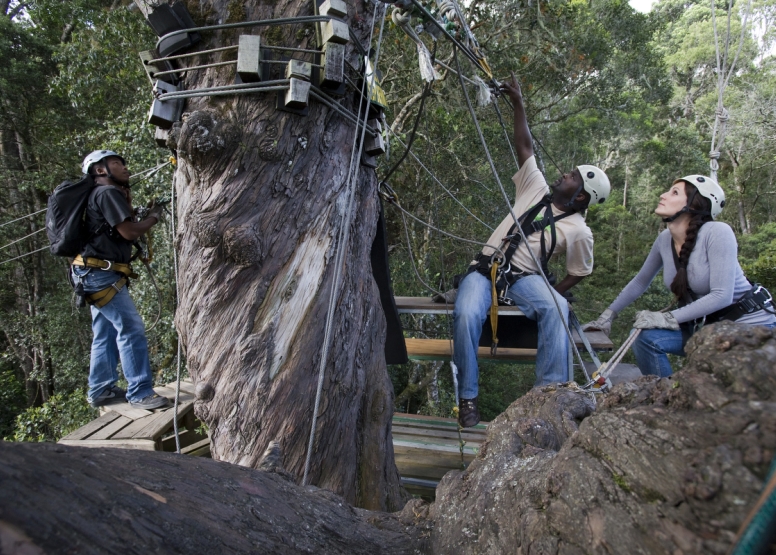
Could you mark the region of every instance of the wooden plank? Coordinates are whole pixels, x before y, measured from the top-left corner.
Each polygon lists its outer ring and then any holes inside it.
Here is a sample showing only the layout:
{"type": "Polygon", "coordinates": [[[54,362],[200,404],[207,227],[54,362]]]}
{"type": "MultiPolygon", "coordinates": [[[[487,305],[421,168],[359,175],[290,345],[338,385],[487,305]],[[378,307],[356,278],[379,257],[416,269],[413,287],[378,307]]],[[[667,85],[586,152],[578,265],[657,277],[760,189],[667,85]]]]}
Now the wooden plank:
{"type": "MultiPolygon", "coordinates": [[[[171,387],[167,386],[157,387],[153,390],[159,395],[165,397],[171,401],[174,402],[176,391],[174,383],[171,387]]],[[[185,391],[181,388],[179,403],[193,401],[195,398],[194,394],[185,391]]]]}
{"type": "Polygon", "coordinates": [[[209,442],[198,449],[192,449],[191,451],[187,451],[187,455],[191,456],[211,458],[211,446],[209,442]]]}
{"type": "MultiPolygon", "coordinates": [[[[120,416],[111,423],[92,435],[89,439],[96,440],[105,440],[111,438],[116,433],[133,422],[133,420],[124,416],[120,416]]],[[[110,412],[105,414],[111,414],[110,412]]]]}
{"type": "MultiPolygon", "coordinates": [[[[456,444],[442,445],[415,440],[401,439],[393,440],[394,452],[409,456],[416,456],[431,459],[436,457],[445,458],[452,454],[460,459],[460,446],[456,444]]],[[[479,445],[467,444],[464,447],[464,454],[474,456],[479,450],[479,445]]]]}
{"type": "MultiPolygon", "coordinates": [[[[182,450],[195,443],[202,441],[203,438],[207,440],[207,437],[192,430],[187,430],[179,428],[179,435],[181,450],[182,450]]],[[[168,433],[161,440],[161,451],[176,452],[176,447],[175,438],[172,427],[168,433]]]]}
{"type": "MultiPolygon", "coordinates": [[[[423,339],[405,338],[405,342],[409,358],[419,360],[451,360],[451,341],[444,339],[423,339]]],[[[492,356],[489,347],[479,347],[478,352],[478,358],[485,359],[507,361],[518,361],[531,362],[536,360],[536,349],[514,348],[504,348],[498,349],[496,357],[492,356]]]]}
{"type": "MultiPolygon", "coordinates": [[[[181,391],[186,391],[186,392],[196,396],[196,388],[194,384],[190,381],[181,381],[181,391]]],[[[172,384],[168,384],[168,387],[175,387],[174,381],[172,384]]]]}
{"type": "MultiPolygon", "coordinates": [[[[454,307],[454,303],[437,303],[433,301],[428,297],[402,297],[396,296],[395,301],[399,313],[439,314],[446,314],[451,315],[454,307]]],[[[525,315],[518,307],[498,306],[499,315],[516,316],[520,316],[525,315]]]]}
{"type": "MultiPolygon", "coordinates": [[[[432,424],[421,424],[413,422],[402,422],[397,420],[393,422],[393,428],[403,428],[415,430],[432,430],[451,433],[458,434],[458,429],[447,426],[443,426],[432,424]]],[[[485,439],[486,431],[475,428],[466,428],[460,433],[464,437],[477,437],[485,439]]]]}
{"type": "Polygon", "coordinates": [[[112,411],[129,418],[135,420],[154,414],[152,411],[141,409],[131,407],[128,403],[118,403],[101,407],[101,410],[112,411]]]}
{"type": "Polygon", "coordinates": [[[60,440],[60,442],[75,440],[82,440],[95,433],[121,416],[117,413],[112,413],[108,412],[101,415],[96,419],[72,432],[60,440]]]}
{"type": "MultiPolygon", "coordinates": [[[[438,466],[419,464],[413,460],[405,460],[401,458],[397,458],[395,462],[398,470],[401,477],[405,477],[427,479],[438,481],[448,472],[452,470],[462,470],[459,457],[455,466],[438,466]]],[[[472,461],[464,461],[467,466],[472,461]]]]}
{"type": "Polygon", "coordinates": [[[431,441],[442,441],[446,440],[457,444],[461,439],[467,443],[475,443],[480,444],[484,442],[487,437],[483,434],[469,434],[461,433],[460,439],[457,432],[445,430],[433,430],[415,427],[401,427],[393,426],[392,433],[394,438],[398,438],[398,436],[405,436],[413,438],[427,438],[431,441]]]}
{"type": "Polygon", "coordinates": [[[134,449],[154,451],[155,449],[155,442],[150,440],[130,440],[132,439],[118,440],[111,439],[105,440],[78,440],[74,441],[70,440],[59,440],[61,444],[85,447],[100,447],[117,448],[134,449]]]}
{"type": "MultiPolygon", "coordinates": [[[[613,344],[611,340],[604,332],[598,331],[585,331],[584,333],[588,340],[592,348],[596,351],[609,351],[613,350],[613,344]]],[[[579,336],[576,330],[572,330],[572,336],[574,339],[575,343],[578,347],[582,347],[583,345],[579,336]]]]}
{"type": "MultiPolygon", "coordinates": [[[[408,413],[401,413],[397,412],[393,414],[393,421],[400,422],[405,425],[411,422],[415,423],[435,425],[442,425],[457,428],[458,424],[456,419],[452,418],[424,415],[408,413]]],[[[480,430],[485,431],[489,422],[483,422],[466,429],[467,431],[480,430]]]]}
{"type": "MultiPolygon", "coordinates": [[[[210,448],[210,439],[206,437],[203,439],[184,448],[183,446],[181,449],[181,453],[184,454],[192,454],[192,455],[196,452],[201,452],[203,448],[206,448],[209,454],[210,448]]],[[[203,456],[201,455],[193,455],[196,456],[203,456]]]]}
{"type": "Polygon", "coordinates": [[[152,413],[149,415],[134,421],[132,423],[116,433],[112,439],[132,439],[137,432],[145,428],[150,422],[164,414],[164,412],[152,413]]]}
{"type": "MultiPolygon", "coordinates": [[[[146,426],[136,431],[132,437],[136,439],[144,438],[159,439],[164,433],[173,428],[173,409],[168,409],[158,414],[152,419],[147,420],[146,426]]],[[[179,406],[178,415],[179,422],[185,416],[187,412],[193,409],[193,402],[187,402],[179,406]]]]}

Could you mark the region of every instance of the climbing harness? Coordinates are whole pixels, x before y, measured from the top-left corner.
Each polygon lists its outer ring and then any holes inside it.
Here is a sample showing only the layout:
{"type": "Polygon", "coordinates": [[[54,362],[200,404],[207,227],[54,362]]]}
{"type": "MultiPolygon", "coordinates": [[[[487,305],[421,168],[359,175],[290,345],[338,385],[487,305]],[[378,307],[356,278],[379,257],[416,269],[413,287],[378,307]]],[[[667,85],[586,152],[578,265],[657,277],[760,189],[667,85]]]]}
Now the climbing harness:
{"type": "Polygon", "coordinates": [[[84,299],[86,303],[101,308],[110,302],[113,298],[124,286],[128,284],[130,278],[135,279],[139,276],[134,273],[130,264],[108,261],[92,257],[83,257],[79,254],[73,260],[72,265],[75,266],[117,272],[123,276],[113,284],[96,292],[90,293],[84,293],[83,289],[83,285],[79,283],[75,285],[76,296],[84,299]]]}

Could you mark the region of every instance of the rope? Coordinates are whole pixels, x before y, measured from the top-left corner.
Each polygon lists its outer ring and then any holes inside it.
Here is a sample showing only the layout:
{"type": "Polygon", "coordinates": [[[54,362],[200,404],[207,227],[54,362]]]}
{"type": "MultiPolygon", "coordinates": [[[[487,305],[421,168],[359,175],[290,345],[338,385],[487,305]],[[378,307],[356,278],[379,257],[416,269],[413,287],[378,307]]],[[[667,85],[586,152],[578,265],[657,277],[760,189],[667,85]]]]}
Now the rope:
{"type": "Polygon", "coordinates": [[[427,82],[424,88],[421,96],[420,103],[413,127],[412,128],[405,150],[401,157],[393,165],[382,180],[387,182],[388,180],[405,159],[409,152],[415,139],[417,129],[424,107],[426,98],[428,97],[431,87],[431,82],[427,82]]]}
{"type": "MultiPolygon", "coordinates": [[[[176,447],[176,453],[181,455],[180,441],[178,423],[178,412],[180,391],[181,375],[181,344],[180,335],[174,322],[173,323],[176,329],[177,341],[177,351],[176,360],[177,364],[176,375],[176,392],[173,408],[174,412],[173,424],[176,447]]],[[[177,250],[175,246],[175,216],[176,212],[175,197],[175,181],[173,178],[171,188],[171,243],[173,254],[173,265],[176,295],[175,298],[175,308],[177,313],[179,295],[178,266],[177,254],[177,250]]]]}
{"type": "Polygon", "coordinates": [[[172,163],[168,161],[160,165],[155,167],[148,170],[145,170],[134,175],[130,176],[130,179],[140,175],[147,174],[132,183],[134,185],[152,177],[157,173],[163,168],[172,163]]]}
{"type": "MultiPolygon", "coordinates": [[[[318,413],[330,343],[335,307],[340,288],[342,267],[348,243],[357,180],[361,165],[356,160],[356,151],[358,151],[358,158],[359,162],[362,154],[367,125],[368,109],[364,115],[360,140],[358,136],[358,125],[354,137],[348,174],[350,178],[347,189],[348,201],[338,239],[333,278],[324,332],[323,349],[320,363],[318,380],[312,418],[310,435],[308,443],[302,482],[302,486],[307,485],[315,436],[318,413]]],[[[367,98],[371,98],[372,91],[376,77],[373,71],[371,79],[364,79],[362,89],[366,88],[367,98]]],[[[375,66],[379,59],[385,19],[382,16],[375,58],[375,66]]],[[[380,6],[376,5],[373,12],[373,17],[370,29],[368,44],[371,44],[377,14],[380,6]]],[[[362,112],[363,103],[365,99],[363,93],[359,101],[359,117],[362,112]]]]}
{"type": "Polygon", "coordinates": [[[0,250],[2,250],[25,239],[26,239],[43,231],[45,231],[46,227],[43,227],[31,233],[13,241],[1,247],[0,246],[0,250]]]}
{"type": "Polygon", "coordinates": [[[11,224],[21,220],[38,214],[46,211],[48,209],[44,208],[42,209],[24,216],[22,216],[4,223],[0,225],[0,227],[4,227],[11,224]]]}
{"type": "Polygon", "coordinates": [[[49,246],[45,246],[45,247],[40,248],[22,255],[0,262],[0,265],[2,265],[15,260],[28,256],[41,251],[45,250],[49,248],[49,246]]]}
{"type": "Polygon", "coordinates": [[[563,313],[561,309],[552,287],[543,271],[532,249],[528,246],[528,242],[499,177],[485,140],[480,126],[461,75],[460,63],[457,56],[457,52],[455,49],[453,52],[459,75],[459,81],[463,90],[467,105],[485,153],[493,175],[504,198],[517,229],[520,234],[522,242],[526,244],[527,250],[533,262],[539,270],[538,274],[541,275],[543,280],[549,291],[558,312],[571,347],[573,354],[579,361],[586,378],[588,382],[590,379],[580,354],[577,349],[570,330],[566,321],[563,317],[563,313]]]}

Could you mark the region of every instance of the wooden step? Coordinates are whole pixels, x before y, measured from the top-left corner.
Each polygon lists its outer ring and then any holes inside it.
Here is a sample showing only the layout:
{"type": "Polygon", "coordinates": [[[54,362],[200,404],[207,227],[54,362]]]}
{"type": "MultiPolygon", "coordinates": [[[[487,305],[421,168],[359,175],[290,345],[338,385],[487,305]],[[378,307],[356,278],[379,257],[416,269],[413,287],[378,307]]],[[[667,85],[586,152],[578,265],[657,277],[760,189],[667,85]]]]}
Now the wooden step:
{"type": "MultiPolygon", "coordinates": [[[[405,338],[408,358],[417,360],[451,360],[452,354],[452,341],[445,339],[425,339],[405,338]]],[[[478,352],[478,357],[484,359],[525,362],[532,362],[536,360],[537,349],[503,348],[498,349],[496,357],[492,356],[489,347],[479,347],[478,352]]]]}
{"type": "MultiPolygon", "coordinates": [[[[443,314],[452,315],[454,303],[438,303],[433,301],[427,297],[395,297],[395,302],[399,313],[430,314],[443,314]]],[[[499,315],[514,316],[521,316],[525,314],[518,307],[503,306],[499,306],[498,311],[499,315]]]]}

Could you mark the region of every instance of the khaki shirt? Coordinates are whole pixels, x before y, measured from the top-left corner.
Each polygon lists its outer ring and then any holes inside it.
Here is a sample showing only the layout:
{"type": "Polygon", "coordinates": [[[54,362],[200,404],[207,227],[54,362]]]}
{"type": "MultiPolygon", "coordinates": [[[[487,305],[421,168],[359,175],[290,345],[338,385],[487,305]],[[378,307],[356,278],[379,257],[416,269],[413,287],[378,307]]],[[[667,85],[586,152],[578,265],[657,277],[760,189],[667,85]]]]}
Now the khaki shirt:
{"type": "MultiPolygon", "coordinates": [[[[593,269],[593,236],[582,215],[577,212],[555,223],[557,242],[553,256],[566,252],[566,269],[568,274],[574,276],[586,276],[591,274],[593,269]]],[[[516,188],[516,201],[512,210],[518,218],[536,204],[551,191],[536,164],[535,157],[531,156],[512,178],[516,188]]],[[[512,266],[532,273],[539,271],[528,253],[528,246],[522,242],[512,257],[512,266]]],[[[514,222],[510,213],[499,225],[488,240],[488,244],[500,247],[514,222]]],[[[541,257],[540,233],[536,232],[527,237],[527,241],[539,262],[541,257]]],[[[546,246],[549,250],[551,243],[551,234],[548,226],[544,231],[546,246]]],[[[490,256],[495,250],[489,247],[484,247],[482,252],[490,256]]],[[[554,216],[560,216],[564,212],[552,206],[554,216]]],[[[540,220],[543,216],[543,211],[536,217],[540,220]]]]}

